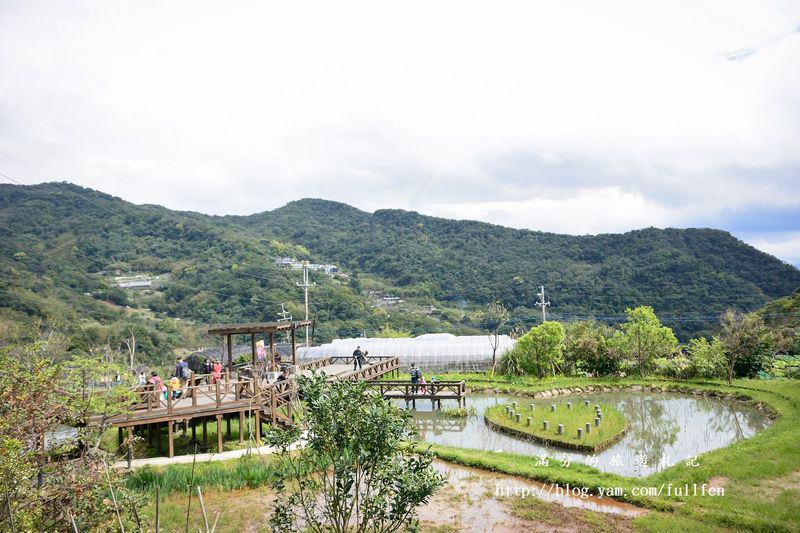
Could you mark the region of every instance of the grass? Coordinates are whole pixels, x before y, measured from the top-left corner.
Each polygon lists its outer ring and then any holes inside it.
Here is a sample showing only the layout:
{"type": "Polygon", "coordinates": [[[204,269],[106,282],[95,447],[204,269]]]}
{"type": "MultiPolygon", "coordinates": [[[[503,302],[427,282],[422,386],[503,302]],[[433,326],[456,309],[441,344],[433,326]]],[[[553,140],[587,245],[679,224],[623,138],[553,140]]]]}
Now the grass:
{"type": "Polygon", "coordinates": [[[460,418],[465,418],[476,415],[476,410],[472,405],[467,407],[449,408],[445,408],[441,410],[442,414],[447,417],[460,418]]]}
{"type": "Polygon", "coordinates": [[[590,401],[588,406],[581,398],[562,398],[550,404],[523,402],[516,412],[520,414],[520,422],[515,419],[513,406],[505,404],[492,407],[484,412],[485,419],[494,426],[511,433],[521,435],[553,445],[594,452],[600,451],[617,440],[623,435],[626,429],[626,423],[622,413],[608,404],[596,404],[590,401]],[[595,427],[595,404],[601,408],[602,418],[600,427],[595,427]],[[558,425],[564,425],[563,434],[558,433],[558,425]],[[578,439],[577,431],[580,427],[583,434],[578,439]],[[529,403],[535,406],[532,411],[527,407],[529,403]],[[511,414],[506,414],[506,407],[511,408],[511,414]],[[548,421],[548,428],[544,429],[544,421],[548,421]],[[586,434],[586,424],[591,430],[586,434]],[[555,406],[555,412],[550,411],[555,406]],[[527,425],[530,417],[531,424],[527,425]]]}
{"type": "MultiPolygon", "coordinates": [[[[272,480],[282,476],[282,471],[278,466],[277,458],[271,455],[262,457],[258,456],[243,457],[235,460],[199,463],[195,464],[194,484],[203,488],[224,491],[232,491],[247,488],[253,489],[265,486],[272,480]]],[[[160,487],[161,493],[165,495],[174,492],[186,491],[190,484],[192,464],[173,464],[165,467],[146,466],[130,473],[125,480],[128,488],[144,493],[154,494],[156,486],[160,487]]]]}
{"type": "Polygon", "coordinates": [[[752,403],[768,406],[777,417],[772,425],[754,436],[698,456],[699,466],[693,467],[681,462],[670,468],[643,478],[631,478],[605,472],[577,463],[564,468],[555,460],[547,466],[537,465],[536,458],[515,454],[472,450],[434,445],[431,449],[444,460],[547,482],[587,487],[594,493],[601,487],[622,487],[625,493],[620,499],[650,508],[655,511],[633,521],[639,529],[651,531],[736,529],[754,531],[800,531],[800,382],[791,380],[736,380],[732,386],[716,381],[672,381],[658,378],[597,379],[585,378],[523,379],[505,380],[482,374],[450,374],[446,379],[466,379],[469,388],[528,394],[565,387],[612,386],[679,387],[687,392],[725,394],[723,402],[745,397],[752,403]],[[708,483],[712,478],[725,479],[725,496],[638,497],[631,494],[633,487],[708,483]]]}
{"type": "MultiPolygon", "coordinates": [[[[221,512],[216,530],[221,532],[248,531],[269,533],[271,529],[268,524],[268,516],[272,509],[270,502],[274,499],[271,490],[264,488],[258,489],[244,489],[227,492],[221,492],[214,490],[203,491],[203,497],[209,524],[213,524],[216,514],[221,512]]],[[[188,498],[188,493],[185,491],[162,496],[159,511],[160,531],[169,532],[183,532],[185,527],[188,498]]],[[[190,509],[189,522],[189,531],[197,531],[202,527],[203,517],[195,491],[190,509]]],[[[151,500],[141,513],[143,520],[152,527],[155,523],[155,499],[151,500]]]]}

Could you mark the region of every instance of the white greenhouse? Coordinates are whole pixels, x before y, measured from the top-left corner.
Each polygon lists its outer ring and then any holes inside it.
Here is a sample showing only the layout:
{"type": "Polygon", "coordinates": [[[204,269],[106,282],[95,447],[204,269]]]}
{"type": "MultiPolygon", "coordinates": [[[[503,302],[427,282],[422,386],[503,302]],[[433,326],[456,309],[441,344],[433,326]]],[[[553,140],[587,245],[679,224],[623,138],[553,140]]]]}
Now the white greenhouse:
{"type": "MultiPolygon", "coordinates": [[[[414,338],[359,338],[335,339],[330,343],[308,348],[298,348],[298,359],[311,360],[329,356],[351,356],[356,347],[368,352],[370,356],[399,356],[402,367],[407,368],[414,362],[423,370],[431,372],[448,370],[459,371],[485,370],[491,367],[492,359],[492,344],[489,335],[457,336],[447,333],[423,334],[414,338]]],[[[496,353],[498,360],[503,353],[514,346],[515,341],[506,335],[501,335],[496,353]]]]}

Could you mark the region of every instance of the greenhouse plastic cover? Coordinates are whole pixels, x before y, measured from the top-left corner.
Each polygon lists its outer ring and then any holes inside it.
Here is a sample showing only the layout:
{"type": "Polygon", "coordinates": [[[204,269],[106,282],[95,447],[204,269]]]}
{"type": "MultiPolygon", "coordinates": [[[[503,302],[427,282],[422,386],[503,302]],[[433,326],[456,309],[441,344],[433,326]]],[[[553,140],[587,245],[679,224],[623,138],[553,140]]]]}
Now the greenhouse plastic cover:
{"type": "MultiPolygon", "coordinates": [[[[492,346],[489,335],[457,336],[448,333],[423,334],[414,338],[358,338],[336,339],[330,343],[308,348],[298,348],[298,357],[304,360],[309,360],[332,356],[351,356],[356,347],[360,346],[361,351],[368,351],[370,356],[398,356],[402,366],[408,366],[414,362],[424,369],[439,370],[473,370],[484,369],[491,365],[492,357],[492,346]]],[[[496,354],[498,359],[506,351],[514,346],[515,341],[506,335],[500,335],[496,354]]]]}

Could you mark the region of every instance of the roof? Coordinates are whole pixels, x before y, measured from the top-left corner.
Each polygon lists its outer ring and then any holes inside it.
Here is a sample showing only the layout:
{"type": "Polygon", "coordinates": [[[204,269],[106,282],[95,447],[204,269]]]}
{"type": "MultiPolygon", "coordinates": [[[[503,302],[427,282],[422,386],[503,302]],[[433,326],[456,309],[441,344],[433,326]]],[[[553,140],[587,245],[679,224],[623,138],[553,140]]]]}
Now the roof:
{"type": "Polygon", "coordinates": [[[244,334],[273,333],[281,331],[292,330],[303,327],[312,325],[312,320],[299,320],[301,321],[283,322],[271,322],[253,323],[220,325],[216,325],[209,327],[208,332],[211,334],[221,335],[244,334]]]}
{"type": "MultiPolygon", "coordinates": [[[[312,359],[330,356],[350,356],[358,345],[362,351],[367,350],[371,356],[397,356],[403,360],[449,360],[474,361],[491,360],[493,351],[492,344],[488,335],[458,336],[447,333],[423,334],[414,338],[357,338],[335,339],[330,343],[308,348],[298,347],[298,358],[312,359]]],[[[506,335],[499,335],[496,356],[498,357],[515,345],[515,341],[506,335]]]]}

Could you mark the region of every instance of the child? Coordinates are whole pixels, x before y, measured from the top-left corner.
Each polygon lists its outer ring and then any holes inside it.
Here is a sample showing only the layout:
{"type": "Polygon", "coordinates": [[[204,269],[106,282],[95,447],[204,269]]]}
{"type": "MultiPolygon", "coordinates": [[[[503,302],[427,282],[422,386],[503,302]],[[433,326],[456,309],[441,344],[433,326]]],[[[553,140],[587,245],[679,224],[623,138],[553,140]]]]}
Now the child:
{"type": "Polygon", "coordinates": [[[219,360],[214,360],[213,366],[211,374],[212,379],[211,384],[216,383],[221,381],[222,366],[219,360]]]}
{"type": "Polygon", "coordinates": [[[165,386],[163,381],[158,374],[157,371],[152,371],[151,376],[148,381],[153,385],[153,389],[157,398],[160,394],[165,401],[167,398],[167,387],[165,386]]]}
{"type": "Polygon", "coordinates": [[[181,395],[182,384],[181,380],[177,376],[173,376],[169,381],[169,387],[172,392],[172,398],[175,399],[179,398],[181,395]]]}
{"type": "Polygon", "coordinates": [[[420,376],[419,381],[420,386],[421,384],[420,390],[422,394],[427,394],[427,390],[426,381],[424,377],[425,376],[420,376]]]}

